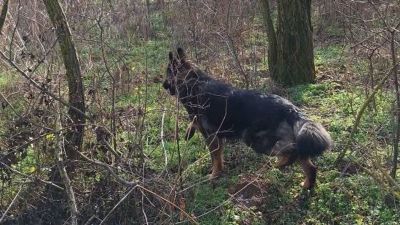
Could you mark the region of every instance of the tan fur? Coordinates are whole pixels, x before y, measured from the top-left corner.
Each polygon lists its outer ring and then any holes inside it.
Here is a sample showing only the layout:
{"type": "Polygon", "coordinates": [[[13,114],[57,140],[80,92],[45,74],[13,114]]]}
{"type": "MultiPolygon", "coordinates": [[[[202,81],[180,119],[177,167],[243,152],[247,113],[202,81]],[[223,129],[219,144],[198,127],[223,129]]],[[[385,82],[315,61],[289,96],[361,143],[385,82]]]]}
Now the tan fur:
{"type": "Polygon", "coordinates": [[[303,183],[303,188],[307,189],[311,189],[315,186],[316,180],[317,167],[311,162],[310,158],[306,158],[308,159],[301,159],[299,160],[305,176],[306,176],[305,180],[303,183]]]}

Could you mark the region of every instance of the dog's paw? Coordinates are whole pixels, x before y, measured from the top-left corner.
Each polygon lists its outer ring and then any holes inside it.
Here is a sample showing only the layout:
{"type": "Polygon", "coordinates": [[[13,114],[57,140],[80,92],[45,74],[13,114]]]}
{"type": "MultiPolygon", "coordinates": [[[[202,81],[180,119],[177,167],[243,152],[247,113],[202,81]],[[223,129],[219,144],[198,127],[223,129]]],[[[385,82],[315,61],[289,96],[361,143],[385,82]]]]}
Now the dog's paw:
{"type": "Polygon", "coordinates": [[[315,183],[312,183],[307,179],[301,183],[301,186],[304,187],[302,188],[306,190],[310,190],[314,189],[315,185],[315,183]]]}

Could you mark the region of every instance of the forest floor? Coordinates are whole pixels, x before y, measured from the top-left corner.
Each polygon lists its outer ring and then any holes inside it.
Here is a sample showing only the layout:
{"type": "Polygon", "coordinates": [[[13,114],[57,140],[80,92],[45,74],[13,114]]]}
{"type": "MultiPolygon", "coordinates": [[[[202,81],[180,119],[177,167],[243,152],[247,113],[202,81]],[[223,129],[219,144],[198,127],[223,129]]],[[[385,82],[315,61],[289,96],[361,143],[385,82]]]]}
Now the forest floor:
{"type": "MultiPolygon", "coordinates": [[[[348,139],[358,111],[366,99],[362,84],[363,74],[367,73],[367,66],[365,61],[354,61],[348,46],[336,41],[329,42],[315,41],[315,62],[318,81],[314,84],[302,85],[286,89],[277,88],[270,85],[268,79],[259,79],[252,88],[268,93],[277,93],[291,100],[303,110],[310,118],[323,124],[330,133],[334,141],[334,149],[313,160],[319,169],[316,188],[311,191],[304,191],[300,185],[304,177],[298,164],[282,170],[274,168],[275,158],[258,155],[241,143],[227,143],[225,150],[225,171],[221,178],[212,181],[206,180],[211,168],[209,153],[200,134],[196,134],[190,141],[179,140],[179,148],[174,137],[176,119],[179,119],[179,136],[182,137],[188,122],[184,109],[177,109],[174,97],[170,96],[162,87],[161,82],[165,75],[169,45],[165,38],[132,44],[132,51],[127,62],[132,73],[137,76],[127,92],[117,96],[116,107],[119,114],[119,123],[117,139],[119,146],[128,146],[133,132],[127,129],[136,118],[129,120],[132,115],[140,115],[143,120],[141,142],[145,156],[147,172],[152,176],[162,176],[165,182],[178,189],[185,201],[184,210],[201,224],[249,224],[392,224],[400,224],[400,202],[375,179],[364,171],[360,165],[367,167],[372,164],[370,155],[379,160],[388,160],[390,148],[391,121],[387,118],[392,106],[393,93],[384,89],[375,96],[375,105],[363,115],[358,132],[354,134],[354,144],[349,148],[348,139]],[[347,150],[351,160],[347,159],[338,166],[334,163],[342,150],[347,150]],[[180,153],[181,177],[180,184],[176,186],[179,168],[179,158],[180,153]]],[[[35,152],[30,148],[28,156],[15,167],[28,174],[35,172],[35,152]]],[[[0,89],[18,87],[18,81],[0,75],[0,89]]],[[[4,132],[3,128],[8,122],[7,117],[0,117],[0,133],[4,132]]],[[[215,65],[208,65],[214,72],[225,70],[215,65]]],[[[11,198],[17,189],[14,187],[5,198],[11,198]]],[[[266,68],[265,61],[261,61],[259,67],[266,68]]],[[[4,113],[12,114],[12,109],[5,109],[4,113]]],[[[210,74],[220,79],[220,74],[210,74]]],[[[200,68],[207,67],[199,63],[200,68]]],[[[228,83],[230,78],[223,78],[228,83]]],[[[89,83],[87,78],[85,85],[89,83]]]]}
{"type": "MultiPolygon", "coordinates": [[[[273,167],[275,159],[258,155],[241,143],[228,143],[225,149],[225,171],[223,177],[211,182],[204,180],[209,172],[210,166],[209,154],[200,135],[196,134],[194,138],[188,142],[181,140],[180,144],[183,166],[183,177],[184,195],[188,212],[199,220],[201,224],[400,224],[399,203],[394,200],[389,193],[383,191],[380,184],[363,171],[356,162],[366,162],[362,154],[354,154],[351,161],[345,161],[336,167],[335,161],[340,151],[346,148],[348,137],[358,111],[366,99],[359,79],[360,67],[365,69],[362,63],[354,63],[348,58],[349,51],[346,45],[326,43],[315,49],[317,76],[317,84],[302,85],[284,90],[278,90],[279,94],[283,95],[299,106],[310,118],[323,124],[332,135],[335,145],[333,150],[314,160],[319,169],[317,188],[311,192],[305,191],[299,186],[303,179],[301,169],[297,164],[282,171],[273,167]]],[[[390,132],[390,125],[386,115],[391,106],[389,99],[394,98],[390,92],[383,91],[376,96],[375,104],[379,106],[376,110],[366,112],[360,124],[360,131],[355,136],[357,149],[376,147],[375,140],[377,138],[384,142],[390,132]],[[371,137],[367,131],[377,126],[383,128],[379,137],[371,137]]],[[[174,98],[170,96],[157,84],[153,84],[149,87],[148,118],[149,133],[154,137],[159,133],[160,116],[159,112],[175,106],[174,98]]],[[[162,147],[155,140],[153,145],[149,144],[147,149],[154,171],[164,170],[162,147]]],[[[177,171],[176,148],[172,134],[166,140],[166,149],[172,154],[168,166],[171,171],[177,171]]],[[[167,133],[174,130],[174,110],[168,111],[164,126],[167,133]]],[[[389,147],[384,145],[377,154],[383,158],[387,157],[384,153],[389,147]]],[[[128,95],[118,103],[122,105],[130,105],[128,95]]],[[[187,123],[184,119],[180,122],[181,137],[187,123]]],[[[260,85],[261,89],[268,93],[269,89],[260,85]]],[[[165,55],[166,50],[160,50],[160,55],[165,55]]],[[[183,119],[185,112],[181,112],[183,119]]],[[[273,92],[278,91],[273,87],[273,92]]],[[[149,143],[153,143],[150,137],[149,143]]]]}

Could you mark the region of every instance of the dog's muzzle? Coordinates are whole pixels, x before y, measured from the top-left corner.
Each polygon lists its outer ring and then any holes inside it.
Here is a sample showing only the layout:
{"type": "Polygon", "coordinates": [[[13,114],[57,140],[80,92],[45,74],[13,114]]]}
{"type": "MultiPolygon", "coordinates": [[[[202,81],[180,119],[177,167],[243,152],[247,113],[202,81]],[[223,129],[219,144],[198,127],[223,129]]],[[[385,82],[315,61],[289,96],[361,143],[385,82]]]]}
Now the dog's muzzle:
{"type": "Polygon", "coordinates": [[[170,95],[175,95],[176,91],[174,86],[170,84],[166,79],[163,83],[163,88],[169,91],[170,95]]]}

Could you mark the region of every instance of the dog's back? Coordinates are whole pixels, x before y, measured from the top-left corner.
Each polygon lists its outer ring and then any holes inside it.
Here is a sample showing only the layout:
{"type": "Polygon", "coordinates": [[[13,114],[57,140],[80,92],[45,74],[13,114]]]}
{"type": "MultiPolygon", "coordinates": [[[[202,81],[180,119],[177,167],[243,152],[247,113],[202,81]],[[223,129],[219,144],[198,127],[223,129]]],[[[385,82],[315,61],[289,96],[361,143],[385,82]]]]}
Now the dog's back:
{"type": "Polygon", "coordinates": [[[308,120],[304,114],[294,105],[289,101],[279,96],[270,94],[263,94],[253,91],[236,89],[226,84],[211,79],[201,83],[200,91],[197,95],[201,106],[199,112],[202,123],[204,123],[211,133],[217,133],[219,137],[226,138],[243,138],[246,143],[259,153],[270,153],[274,144],[280,140],[293,143],[293,148],[296,148],[300,156],[315,156],[320,154],[331,146],[331,140],[329,135],[321,125],[308,120]]]}

